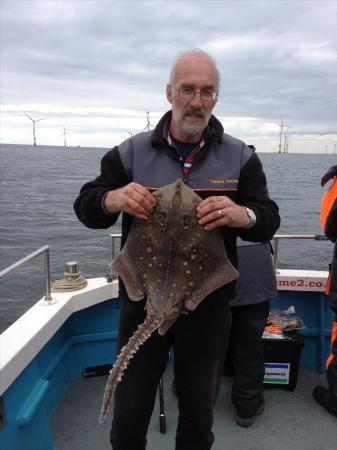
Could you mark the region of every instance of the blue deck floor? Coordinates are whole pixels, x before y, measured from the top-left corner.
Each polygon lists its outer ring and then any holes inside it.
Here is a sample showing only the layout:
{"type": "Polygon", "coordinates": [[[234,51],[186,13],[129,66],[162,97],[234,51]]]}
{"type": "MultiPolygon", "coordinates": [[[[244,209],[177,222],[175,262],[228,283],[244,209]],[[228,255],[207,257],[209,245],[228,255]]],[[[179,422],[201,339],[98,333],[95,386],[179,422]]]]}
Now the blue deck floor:
{"type": "MultiPolygon", "coordinates": [[[[244,429],[235,424],[235,412],[230,403],[231,378],[222,377],[222,383],[216,405],[214,426],[215,440],[212,450],[304,450],[335,450],[337,439],[337,418],[331,416],[313,400],[311,393],[314,385],[318,383],[325,384],[325,377],[309,369],[300,369],[296,390],[265,389],[266,409],[264,414],[258,417],[252,428],[244,429]]],[[[106,376],[96,378],[75,380],[64,396],[52,419],[52,428],[56,450],[111,450],[109,443],[109,433],[111,413],[103,425],[97,424],[106,380],[106,376]]],[[[177,402],[171,390],[172,372],[169,367],[164,377],[165,399],[165,408],[167,427],[166,435],[159,432],[159,407],[157,403],[149,429],[147,450],[174,450],[174,440],[177,417],[177,402]]]]}

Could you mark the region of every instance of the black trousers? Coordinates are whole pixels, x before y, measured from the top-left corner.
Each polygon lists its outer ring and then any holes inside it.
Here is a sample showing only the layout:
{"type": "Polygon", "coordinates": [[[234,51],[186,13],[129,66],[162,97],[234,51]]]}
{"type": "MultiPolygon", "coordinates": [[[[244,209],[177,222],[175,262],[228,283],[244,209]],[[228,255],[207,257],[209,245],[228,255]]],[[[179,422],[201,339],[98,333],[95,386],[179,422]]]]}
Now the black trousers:
{"type": "Polygon", "coordinates": [[[238,415],[242,418],[248,418],[253,416],[263,401],[264,358],[261,339],[267,320],[269,312],[269,301],[256,304],[231,307],[232,319],[232,325],[226,359],[226,367],[231,369],[234,378],[231,395],[232,403],[236,407],[238,415]]]}
{"type": "Polygon", "coordinates": [[[335,314],[332,330],[331,343],[331,352],[328,358],[326,366],[327,370],[327,379],[331,396],[337,401],[337,308],[333,307],[331,308],[335,314]]]}
{"type": "MultiPolygon", "coordinates": [[[[156,330],[131,361],[115,392],[113,418],[110,436],[111,445],[114,450],[144,450],[146,446],[146,436],[155,401],[158,384],[168,360],[170,347],[174,348],[174,374],[178,401],[179,415],[176,436],[176,450],[210,450],[214,439],[212,431],[213,417],[213,410],[219,378],[223,368],[223,358],[227,345],[231,318],[229,305],[225,304],[209,310],[202,303],[194,312],[180,316],[164,337],[160,336],[156,330]]],[[[121,306],[119,337],[119,348],[126,344],[129,338],[145,317],[144,302],[133,302],[123,299],[121,306]]]]}
{"type": "Polygon", "coordinates": [[[337,240],[334,249],[334,254],[332,263],[329,268],[330,286],[330,291],[328,297],[329,304],[334,314],[334,320],[332,329],[331,342],[331,352],[326,363],[327,375],[327,379],[330,393],[333,399],[337,400],[337,240]]]}

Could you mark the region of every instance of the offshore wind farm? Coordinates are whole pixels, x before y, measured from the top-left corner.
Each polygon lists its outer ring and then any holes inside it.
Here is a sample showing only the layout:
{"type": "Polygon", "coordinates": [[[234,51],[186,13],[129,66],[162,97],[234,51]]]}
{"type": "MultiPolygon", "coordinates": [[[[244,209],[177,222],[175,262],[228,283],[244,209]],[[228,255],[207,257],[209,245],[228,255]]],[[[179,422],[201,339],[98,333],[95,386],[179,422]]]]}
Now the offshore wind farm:
{"type": "MultiPolygon", "coordinates": [[[[273,143],[265,152],[276,153],[280,154],[285,153],[289,153],[289,147],[292,153],[306,153],[304,148],[302,152],[297,149],[291,149],[292,142],[292,138],[296,139],[296,133],[294,130],[295,126],[284,122],[282,115],[280,114],[279,124],[274,123],[275,135],[273,138],[273,143]],[[280,129],[277,137],[277,127],[280,129]]],[[[126,126],[121,135],[120,141],[127,139],[128,137],[141,132],[150,131],[155,128],[156,122],[150,116],[151,112],[148,110],[144,110],[143,114],[143,118],[138,121],[138,129],[134,127],[127,127],[129,120],[128,116],[122,117],[125,121],[126,126]],[[141,123],[143,120],[143,128],[141,123]]],[[[311,153],[315,153],[336,154],[337,148],[337,138],[332,137],[330,142],[321,143],[317,145],[317,150],[311,153]]],[[[67,136],[73,135],[71,146],[80,146],[87,147],[84,145],[76,144],[76,139],[78,139],[78,134],[69,131],[67,127],[63,125],[61,134],[59,135],[63,137],[63,143],[64,147],[69,146],[69,138],[67,142],[67,136]]],[[[32,122],[32,127],[33,144],[34,146],[38,145],[37,138],[36,123],[42,120],[48,119],[48,114],[44,118],[34,119],[26,113],[24,113],[32,122]]],[[[111,116],[111,128],[113,128],[113,124],[115,117],[111,116]]],[[[247,144],[252,144],[249,138],[245,140],[247,144]]],[[[262,151],[257,145],[257,152],[262,151]]],[[[223,124],[226,128],[226,118],[223,124]]],[[[155,120],[158,115],[155,113],[155,120]]],[[[111,145],[118,145],[118,142],[111,145]]],[[[94,145],[88,145],[93,147],[97,147],[94,145]]]]}

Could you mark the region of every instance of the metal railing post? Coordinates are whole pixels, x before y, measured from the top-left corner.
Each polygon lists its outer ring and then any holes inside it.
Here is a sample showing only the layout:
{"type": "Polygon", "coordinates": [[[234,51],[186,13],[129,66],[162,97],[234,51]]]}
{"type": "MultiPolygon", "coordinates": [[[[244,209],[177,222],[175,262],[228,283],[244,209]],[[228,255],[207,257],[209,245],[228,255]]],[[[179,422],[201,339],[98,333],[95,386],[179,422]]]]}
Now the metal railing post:
{"type": "Polygon", "coordinates": [[[50,264],[49,249],[48,247],[44,253],[44,267],[45,287],[45,300],[47,301],[51,301],[52,299],[51,295],[50,278],[50,264]]]}
{"type": "Polygon", "coordinates": [[[117,274],[114,271],[112,265],[114,258],[115,260],[116,255],[116,251],[115,242],[116,240],[121,238],[121,233],[112,233],[114,234],[110,234],[111,240],[111,273],[113,278],[118,278],[117,274]]]}

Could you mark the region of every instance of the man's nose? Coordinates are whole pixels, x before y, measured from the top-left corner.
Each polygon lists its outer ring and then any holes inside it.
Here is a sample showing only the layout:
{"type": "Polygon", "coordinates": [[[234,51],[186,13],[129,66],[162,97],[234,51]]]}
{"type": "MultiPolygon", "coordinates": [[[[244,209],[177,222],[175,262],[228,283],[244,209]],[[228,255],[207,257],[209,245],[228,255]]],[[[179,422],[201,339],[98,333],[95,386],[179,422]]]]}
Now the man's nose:
{"type": "Polygon", "coordinates": [[[195,91],[193,96],[190,102],[191,105],[195,107],[199,107],[203,105],[201,94],[201,92],[199,91],[195,91]]]}

